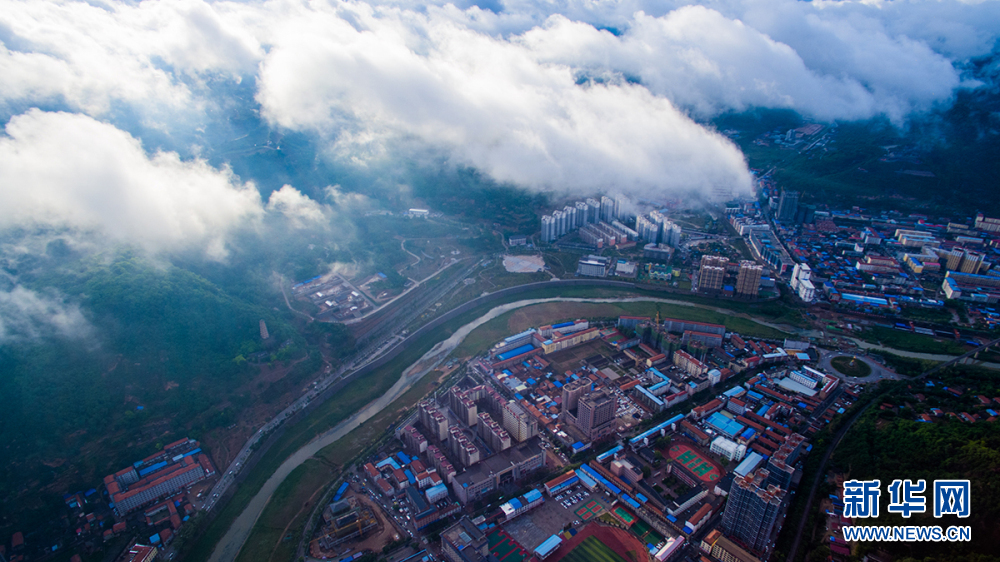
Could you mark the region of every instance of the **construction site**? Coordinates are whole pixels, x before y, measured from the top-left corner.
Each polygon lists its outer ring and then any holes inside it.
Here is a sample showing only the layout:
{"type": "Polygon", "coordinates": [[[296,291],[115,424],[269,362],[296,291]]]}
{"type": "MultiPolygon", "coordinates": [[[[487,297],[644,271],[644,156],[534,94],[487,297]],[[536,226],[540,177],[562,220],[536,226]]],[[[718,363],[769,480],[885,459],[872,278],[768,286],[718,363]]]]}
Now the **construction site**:
{"type": "Polygon", "coordinates": [[[384,515],[380,513],[380,508],[364,495],[359,494],[349,496],[325,506],[322,516],[322,524],[310,545],[309,551],[312,557],[321,559],[348,560],[359,557],[366,551],[380,551],[384,545],[399,538],[399,532],[393,524],[387,521],[384,515]]]}

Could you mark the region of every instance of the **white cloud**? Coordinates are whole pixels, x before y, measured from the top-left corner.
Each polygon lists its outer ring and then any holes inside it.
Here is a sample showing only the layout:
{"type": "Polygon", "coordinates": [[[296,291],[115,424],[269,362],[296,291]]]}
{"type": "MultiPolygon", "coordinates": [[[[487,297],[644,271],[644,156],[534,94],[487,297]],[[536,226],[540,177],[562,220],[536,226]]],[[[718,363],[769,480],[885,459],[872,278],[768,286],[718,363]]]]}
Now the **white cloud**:
{"type": "Polygon", "coordinates": [[[215,257],[223,256],[227,232],[232,228],[263,213],[259,194],[252,184],[240,184],[229,170],[213,168],[202,160],[182,161],[176,153],[161,152],[148,156],[137,139],[114,127],[82,115],[31,110],[10,120],[0,141],[0,227],[31,225],[69,226],[77,229],[93,231],[114,241],[139,245],[152,250],[200,247],[215,257]]]}
{"type": "Polygon", "coordinates": [[[294,226],[299,227],[310,225],[320,225],[328,220],[322,207],[316,202],[309,198],[293,187],[286,184],[280,189],[271,193],[266,210],[280,213],[289,219],[294,226]]]}
{"type": "Polygon", "coordinates": [[[97,116],[107,113],[115,104],[124,103],[136,107],[148,120],[178,119],[178,115],[201,109],[205,101],[196,94],[198,81],[209,75],[221,74],[237,78],[244,73],[252,72],[261,54],[260,47],[238,20],[227,21],[223,5],[216,7],[199,0],[151,0],[135,4],[113,1],[98,5],[82,2],[1,0],[0,6],[0,68],[0,99],[6,101],[64,103],[73,109],[97,116]]]}
{"type": "Polygon", "coordinates": [[[56,294],[44,295],[18,285],[9,290],[0,290],[0,344],[16,340],[29,339],[52,333],[64,337],[81,338],[92,334],[92,327],[82,314],[78,305],[67,302],[56,294]]]}
{"type": "Polygon", "coordinates": [[[754,106],[790,108],[820,120],[859,119],[884,114],[901,124],[910,114],[948,103],[962,79],[955,67],[966,59],[991,53],[1000,35],[1000,2],[945,0],[706,0],[699,2],[660,0],[498,0],[495,13],[463,2],[416,3],[411,1],[271,0],[248,3],[169,0],[83,2],[0,0],[0,108],[55,103],[106,120],[123,106],[153,129],[191,131],[208,119],[227,119],[221,110],[246,101],[211,98],[227,88],[205,87],[209,80],[255,78],[262,113],[279,127],[320,133],[332,153],[357,164],[421,153],[444,153],[456,164],[476,166],[499,180],[540,188],[699,191],[718,186],[746,187],[748,177],[740,154],[729,142],[691,122],[683,113],[705,116],[754,106]],[[580,75],[606,80],[605,85],[577,85],[580,75]],[[621,35],[596,30],[595,26],[615,27],[621,35]]]}
{"type": "Polygon", "coordinates": [[[531,187],[588,190],[614,188],[633,193],[696,191],[715,188],[748,189],[750,180],[741,154],[729,141],[695,124],[664,98],[655,96],[644,88],[626,84],[579,86],[569,65],[541,63],[527,46],[468,30],[449,21],[396,12],[382,16],[362,4],[316,8],[281,29],[262,65],[258,98],[266,116],[282,127],[320,132],[347,130],[337,137],[342,152],[355,155],[352,140],[360,138],[369,153],[373,138],[386,144],[415,139],[451,153],[454,163],[478,167],[497,179],[531,187]]]}
{"type": "Polygon", "coordinates": [[[695,6],[680,8],[658,19],[638,12],[621,38],[560,16],[552,16],[544,27],[526,32],[523,39],[541,59],[598,72],[612,70],[640,79],[646,87],[701,115],[710,116],[728,109],[742,110],[752,106],[790,108],[823,120],[868,118],[883,113],[900,122],[914,109],[927,109],[935,101],[949,98],[960,80],[949,62],[922,45],[910,43],[892,58],[880,59],[899,45],[882,37],[889,44],[861,64],[857,72],[829,72],[809,67],[796,50],[737,20],[731,20],[714,10],[695,6]]]}

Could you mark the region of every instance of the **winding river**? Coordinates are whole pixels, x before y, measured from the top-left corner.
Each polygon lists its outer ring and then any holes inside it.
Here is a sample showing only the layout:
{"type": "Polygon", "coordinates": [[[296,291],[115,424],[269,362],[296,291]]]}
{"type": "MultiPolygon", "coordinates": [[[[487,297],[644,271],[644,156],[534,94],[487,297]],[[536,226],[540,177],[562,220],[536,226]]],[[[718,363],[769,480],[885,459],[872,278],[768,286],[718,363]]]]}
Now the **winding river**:
{"type": "MultiPolygon", "coordinates": [[[[605,303],[654,302],[711,310],[752,320],[762,325],[803,337],[816,337],[820,335],[819,331],[797,329],[790,326],[770,323],[748,315],[721,308],[678,300],[647,297],[613,298],[551,298],[527,299],[496,306],[475,320],[464,325],[448,338],[437,344],[406,370],[397,382],[385,393],[348,418],[302,447],[288,458],[265,483],[230,527],[211,555],[209,562],[233,562],[250,534],[252,528],[277,488],[292,471],[325,447],[337,441],[374,416],[403,394],[425,375],[439,366],[449,355],[474,329],[507,312],[532,305],[554,302],[605,303]]],[[[892,350],[895,353],[906,353],[892,350]]]]}

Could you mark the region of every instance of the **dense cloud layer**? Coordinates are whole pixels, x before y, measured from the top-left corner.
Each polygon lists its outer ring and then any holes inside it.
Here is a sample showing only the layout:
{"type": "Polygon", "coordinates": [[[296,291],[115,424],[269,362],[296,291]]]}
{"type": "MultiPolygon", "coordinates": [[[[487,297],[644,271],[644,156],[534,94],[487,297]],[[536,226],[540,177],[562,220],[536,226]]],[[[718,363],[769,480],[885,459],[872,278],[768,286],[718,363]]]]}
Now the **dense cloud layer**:
{"type": "MultiPolygon", "coordinates": [[[[260,195],[253,185],[239,183],[228,170],[215,169],[201,160],[182,161],[176,153],[160,152],[148,156],[137,139],[113,126],[79,114],[31,110],[10,120],[0,141],[0,227],[21,226],[69,226],[84,231],[92,231],[117,242],[134,244],[154,250],[180,249],[199,244],[210,256],[221,257],[225,252],[225,238],[231,228],[259,216],[263,211],[260,195]]],[[[285,190],[280,198],[287,198],[291,193],[285,190]]]]}
{"type": "Polygon", "coordinates": [[[569,186],[591,192],[609,187],[648,194],[706,190],[720,186],[748,189],[749,181],[742,155],[730,142],[692,122],[667,99],[652,95],[647,89],[629,84],[579,85],[570,66],[541,63],[526,44],[495,39],[445,21],[408,15],[407,25],[398,19],[384,19],[362,6],[355,6],[349,23],[342,13],[332,9],[311,11],[273,38],[273,45],[261,68],[259,98],[266,116],[284,128],[342,132],[335,137],[340,152],[357,155],[374,142],[413,138],[448,151],[457,163],[478,167],[497,179],[531,187],[558,188],[569,186]]]}
{"type": "Polygon", "coordinates": [[[0,105],[11,117],[0,145],[0,225],[44,223],[95,229],[154,248],[199,243],[220,254],[228,228],[272,210],[300,223],[317,222],[325,211],[292,188],[280,189],[267,207],[254,197],[253,188],[223,169],[157,149],[108,123],[128,126],[123,114],[136,118],[143,128],[180,138],[228,115],[224,109],[249,100],[221,99],[215,84],[252,80],[259,111],[274,128],[307,132],[326,145],[322,153],[352,164],[384,163],[419,154],[445,154],[452,164],[474,166],[498,179],[536,188],[711,196],[749,187],[749,175],[737,147],[691,119],[756,106],[790,108],[819,120],[858,119],[884,114],[902,124],[911,113],[947,103],[964,81],[957,67],[965,59],[990,53],[1000,32],[1000,3],[948,0],[866,1],[717,0],[698,3],[634,0],[615,2],[511,0],[488,4],[490,11],[470,4],[280,0],[248,3],[169,0],[86,2],[0,0],[0,105]],[[82,114],[23,111],[33,105],[82,114]]]}

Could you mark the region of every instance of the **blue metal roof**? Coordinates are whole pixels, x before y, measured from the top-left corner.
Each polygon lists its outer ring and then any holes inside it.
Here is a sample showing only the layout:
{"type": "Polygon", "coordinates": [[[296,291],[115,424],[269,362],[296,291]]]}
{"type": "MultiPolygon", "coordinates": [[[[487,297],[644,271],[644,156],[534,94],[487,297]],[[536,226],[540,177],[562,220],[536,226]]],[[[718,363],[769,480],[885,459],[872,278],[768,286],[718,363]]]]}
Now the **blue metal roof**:
{"type": "Polygon", "coordinates": [[[613,456],[624,448],[622,445],[618,445],[597,456],[596,460],[600,463],[604,462],[607,459],[613,456]]]}
{"type": "Polygon", "coordinates": [[[577,476],[582,483],[589,489],[594,488],[597,484],[597,482],[585,472],[581,471],[577,471],[577,476]]]}
{"type": "Polygon", "coordinates": [[[543,558],[558,548],[562,544],[562,539],[559,535],[555,534],[544,541],[542,544],[535,548],[534,553],[540,557],[543,558]]]}
{"type": "Polygon", "coordinates": [[[530,344],[526,344],[512,350],[505,352],[496,356],[501,361],[505,361],[523,354],[528,352],[534,349],[534,346],[530,344]]]}

